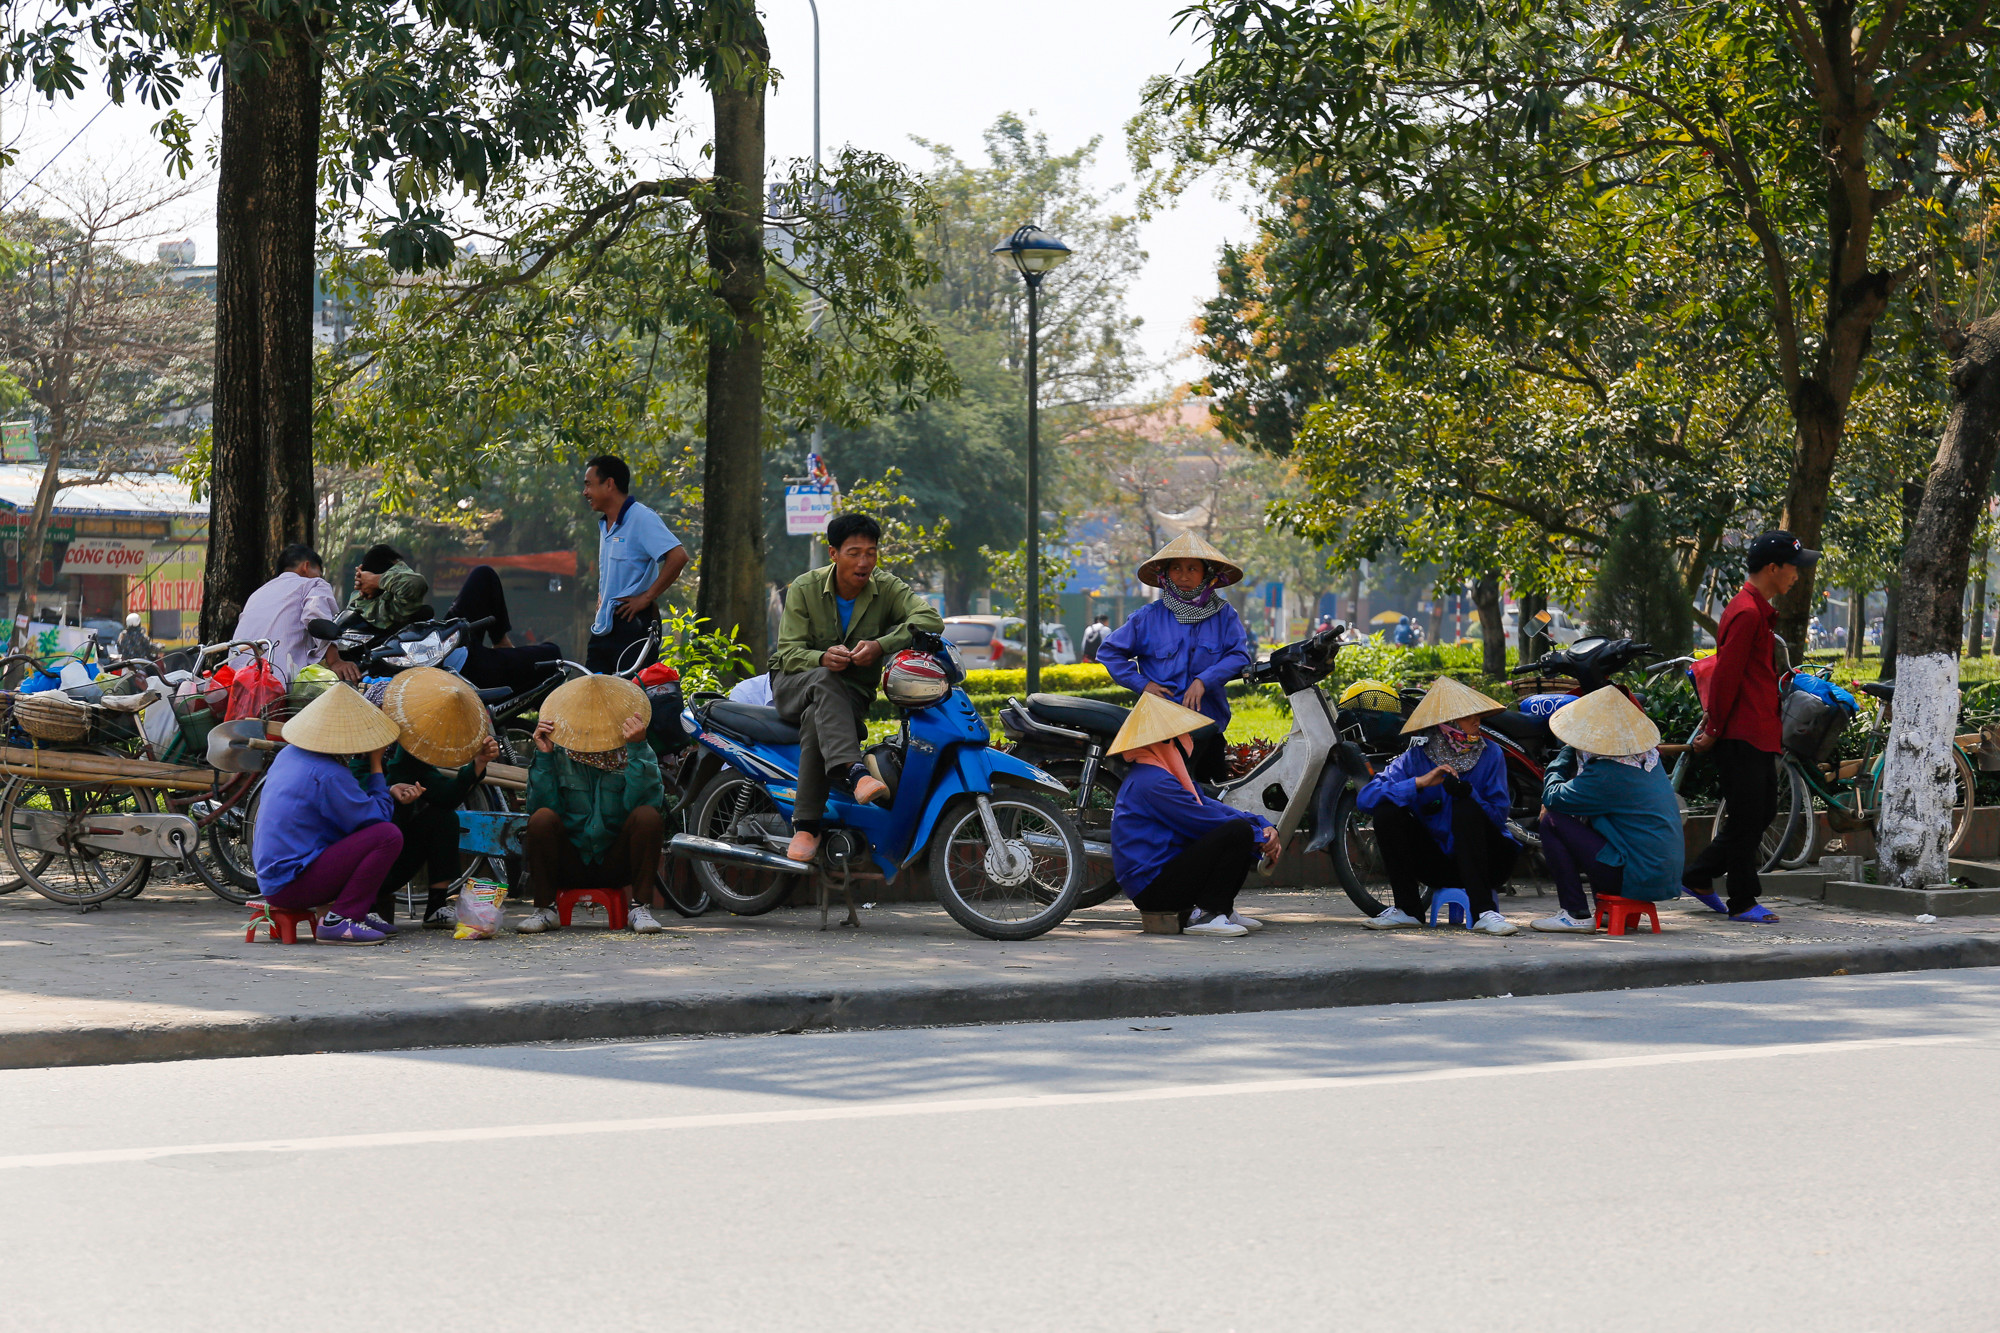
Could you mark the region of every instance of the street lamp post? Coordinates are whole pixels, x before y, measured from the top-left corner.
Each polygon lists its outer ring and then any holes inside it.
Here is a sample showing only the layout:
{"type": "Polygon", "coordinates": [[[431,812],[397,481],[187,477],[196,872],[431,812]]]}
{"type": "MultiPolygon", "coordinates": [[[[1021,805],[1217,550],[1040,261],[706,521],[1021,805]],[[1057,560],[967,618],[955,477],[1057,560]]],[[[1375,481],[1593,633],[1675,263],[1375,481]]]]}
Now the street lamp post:
{"type": "Polygon", "coordinates": [[[1026,693],[1039,691],[1041,648],[1041,624],[1039,594],[1038,351],[1039,287],[1044,276],[1069,258],[1072,252],[1059,238],[1033,225],[1024,225],[991,252],[1007,258],[1024,277],[1028,299],[1028,345],[1027,368],[1028,423],[1027,460],[1027,541],[1025,551],[1025,617],[1026,693]]]}

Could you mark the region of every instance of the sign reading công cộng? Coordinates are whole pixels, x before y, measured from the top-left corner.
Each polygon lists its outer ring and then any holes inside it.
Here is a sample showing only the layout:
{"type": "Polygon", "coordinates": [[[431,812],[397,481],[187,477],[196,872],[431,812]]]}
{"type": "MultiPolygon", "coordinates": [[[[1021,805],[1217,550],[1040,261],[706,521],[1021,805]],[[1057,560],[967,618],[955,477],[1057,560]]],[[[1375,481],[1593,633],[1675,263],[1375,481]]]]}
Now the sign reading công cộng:
{"type": "Polygon", "coordinates": [[[78,537],[66,549],[59,575],[141,575],[151,560],[154,545],[152,541],[99,537],[78,537]]]}

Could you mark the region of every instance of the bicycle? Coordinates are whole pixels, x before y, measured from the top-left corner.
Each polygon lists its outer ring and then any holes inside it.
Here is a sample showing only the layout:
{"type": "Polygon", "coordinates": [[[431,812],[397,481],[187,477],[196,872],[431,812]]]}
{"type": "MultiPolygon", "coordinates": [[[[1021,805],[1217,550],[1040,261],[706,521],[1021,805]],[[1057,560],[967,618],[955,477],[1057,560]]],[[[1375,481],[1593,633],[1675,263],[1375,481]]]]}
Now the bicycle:
{"type": "MultiPolygon", "coordinates": [[[[1777,812],[1760,841],[1760,873],[1801,868],[1811,862],[1820,817],[1823,813],[1831,831],[1841,834],[1873,829],[1881,806],[1881,778],[1896,682],[1858,682],[1855,688],[1877,702],[1858,757],[1817,763],[1782,749],[1776,782],[1781,785],[1777,812]]],[[[1968,739],[1976,744],[1978,736],[1959,736],[1953,740],[1954,792],[1949,855],[1958,855],[1968,838],[1977,801],[1975,768],[1965,749],[1968,739]]],[[[1677,796],[1681,792],[1695,739],[1701,734],[1698,725],[1676,760],[1671,779],[1677,796]]],[[[1693,658],[1679,658],[1653,665],[1647,672],[1651,677],[1677,666],[1691,669],[1693,658]]],[[[1806,667],[1787,672],[1785,680],[1804,673],[1831,680],[1832,667],[1806,667]]],[[[1718,802],[1712,831],[1719,835],[1726,815],[1726,802],[1718,802]]]]}

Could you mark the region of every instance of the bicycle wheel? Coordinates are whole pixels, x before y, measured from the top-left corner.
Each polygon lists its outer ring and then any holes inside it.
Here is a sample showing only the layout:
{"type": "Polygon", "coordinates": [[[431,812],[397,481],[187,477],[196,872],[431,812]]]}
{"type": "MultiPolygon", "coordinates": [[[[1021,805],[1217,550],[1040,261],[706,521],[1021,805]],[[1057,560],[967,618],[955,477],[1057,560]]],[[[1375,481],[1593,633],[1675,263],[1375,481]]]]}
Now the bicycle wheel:
{"type": "MultiPolygon", "coordinates": [[[[754,846],[761,850],[780,850],[792,832],[791,826],[760,783],[735,770],[725,769],[706,785],[696,799],[689,823],[691,832],[702,837],[754,846]]],[[[726,910],[737,915],[751,916],[765,913],[780,905],[805,877],[748,866],[695,861],[694,874],[701,888],[726,910]]]]}
{"type": "MultiPolygon", "coordinates": [[[[0,895],[11,893],[25,886],[29,881],[17,874],[0,874],[0,895]]],[[[4,784],[0,784],[0,796],[4,796],[5,787],[22,780],[18,778],[7,778],[4,784]]],[[[43,853],[38,862],[38,867],[47,863],[48,855],[43,853]]],[[[4,862],[4,857],[0,857],[0,863],[5,863],[7,869],[11,871],[11,863],[4,862]]]]}
{"type": "MultiPolygon", "coordinates": [[[[1969,838],[1973,822],[1971,815],[1977,806],[1977,790],[1974,769],[1964,752],[1954,745],[1952,753],[1954,759],[1951,836],[1947,846],[1947,856],[1959,856],[1969,838]]],[[[1882,760],[1878,757],[1861,797],[1867,804],[1864,812],[1869,829],[1874,830],[1879,810],[1882,760]]]]}
{"type": "Polygon", "coordinates": [[[26,883],[51,901],[78,906],[99,903],[144,883],[150,873],[151,859],[143,855],[106,851],[80,845],[94,816],[152,814],[156,806],[151,792],[141,788],[70,786],[21,779],[10,785],[0,803],[0,849],[26,883]]]}
{"type": "MultiPolygon", "coordinates": [[[[1780,760],[1781,770],[1774,780],[1776,813],[1760,838],[1759,873],[1767,873],[1778,868],[1785,857],[1801,855],[1797,848],[1802,844],[1809,853],[1811,824],[1806,817],[1807,794],[1804,780],[1794,767],[1780,760]]],[[[1727,802],[1719,799],[1712,822],[1711,840],[1720,838],[1726,820],[1727,802]]]]}
{"type": "MultiPolygon", "coordinates": [[[[208,855],[197,855],[195,868],[213,892],[225,901],[241,905],[260,892],[252,857],[256,802],[261,792],[261,780],[253,779],[253,785],[207,824],[203,842],[208,855]]],[[[205,800],[194,803],[187,813],[199,823],[221,802],[205,800]]]]}
{"type": "MultiPolygon", "coordinates": [[[[466,855],[461,873],[451,886],[451,892],[456,893],[470,878],[483,877],[495,879],[507,885],[510,895],[519,890],[525,879],[521,857],[514,855],[499,856],[483,855],[466,855]]],[[[470,812],[507,813],[514,809],[509,792],[483,784],[474,785],[463,803],[463,808],[470,812]]]]}
{"type": "MultiPolygon", "coordinates": [[[[1043,769],[1069,789],[1073,796],[1065,806],[1085,843],[1110,844],[1110,825],[1119,785],[1100,766],[1083,810],[1078,813],[1073,797],[1082,780],[1084,760],[1062,759],[1042,764],[1043,769]]],[[[1120,892],[1109,860],[1088,859],[1084,884],[1077,897],[1075,907],[1086,908],[1102,904],[1120,892]]]]}
{"type": "Polygon", "coordinates": [[[964,798],[941,819],[931,838],[929,868],[934,895],[954,919],[971,931],[988,939],[1011,941],[1033,939],[1059,923],[1073,907],[1084,880],[1086,863],[1082,839],[1066,813],[1048,798],[1035,793],[1009,791],[988,797],[998,841],[991,839],[978,801],[964,798]]]}

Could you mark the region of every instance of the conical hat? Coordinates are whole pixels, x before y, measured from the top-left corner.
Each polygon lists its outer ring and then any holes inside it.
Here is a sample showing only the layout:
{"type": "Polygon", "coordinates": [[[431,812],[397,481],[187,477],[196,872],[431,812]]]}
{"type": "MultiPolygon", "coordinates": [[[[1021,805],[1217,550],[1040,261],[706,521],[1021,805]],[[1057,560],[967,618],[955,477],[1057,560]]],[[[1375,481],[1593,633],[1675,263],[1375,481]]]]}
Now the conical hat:
{"type": "Polygon", "coordinates": [[[1576,701],[1562,706],[1549,719],[1550,729],[1559,740],[1581,751],[1601,756],[1626,756],[1640,754],[1657,746],[1662,738],[1658,727],[1615,686],[1605,686],[1576,701]]]}
{"type": "Polygon", "coordinates": [[[1233,585],[1243,578],[1243,569],[1190,530],[1179,535],[1158,551],[1155,556],[1138,566],[1137,577],[1141,583],[1158,588],[1161,584],[1164,568],[1167,563],[1179,558],[1196,558],[1221,567],[1214,585],[1218,587],[1233,585]]]}
{"type": "Polygon", "coordinates": [[[1441,676],[1435,681],[1402,729],[1403,734],[1408,734],[1460,719],[1504,710],[1503,705],[1449,676],[1441,676]]]}
{"type": "Polygon", "coordinates": [[[1108,753],[1117,754],[1199,730],[1210,725],[1212,720],[1200,713],[1158,695],[1142,694],[1108,749],[1108,753]]]}
{"type": "Polygon", "coordinates": [[[283,725],[283,740],[308,751],[337,755],[369,753],[396,742],[400,734],[397,724],[350,686],[343,683],[329,688],[283,725]]]}
{"type": "Polygon", "coordinates": [[[489,716],[475,689],[460,677],[436,667],[411,669],[398,674],[385,690],[381,710],[401,729],[400,742],[404,750],[422,762],[440,768],[457,768],[471,761],[490,732],[489,716]]]}
{"type": "Polygon", "coordinates": [[[553,742],[562,748],[580,753],[600,753],[621,748],[626,744],[622,730],[625,719],[636,713],[650,723],[652,706],[644,691],[631,681],[616,676],[592,675],[570,680],[552,692],[541,705],[540,718],[554,723],[553,742]]]}

